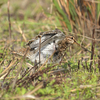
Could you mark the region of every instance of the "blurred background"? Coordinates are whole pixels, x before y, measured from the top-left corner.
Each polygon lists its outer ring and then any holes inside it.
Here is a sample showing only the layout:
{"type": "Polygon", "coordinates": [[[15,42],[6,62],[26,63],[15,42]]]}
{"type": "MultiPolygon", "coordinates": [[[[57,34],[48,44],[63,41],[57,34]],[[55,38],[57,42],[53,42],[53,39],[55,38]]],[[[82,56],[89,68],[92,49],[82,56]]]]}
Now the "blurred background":
{"type": "MultiPolygon", "coordinates": [[[[77,37],[79,41],[82,40],[81,43],[84,41],[85,42],[90,41],[91,36],[93,28],[99,29],[100,21],[100,17],[99,19],[100,13],[100,1],[98,0],[90,1],[92,0],[70,0],[72,1],[66,0],[20,0],[10,0],[9,5],[10,16],[11,24],[11,34],[12,38],[17,39],[18,37],[18,39],[22,38],[23,40],[23,36],[21,34],[21,30],[23,35],[25,35],[24,40],[25,41],[26,41],[34,37],[34,36],[42,31],[53,30],[56,28],[58,28],[67,34],[74,35],[77,40],[77,37]],[[17,38],[16,36],[17,34],[17,38]],[[87,36],[89,37],[86,37],[87,36]]],[[[4,1],[0,1],[0,23],[1,21],[0,28],[0,39],[5,38],[7,38],[9,35],[9,31],[8,33],[9,28],[8,19],[8,7],[7,0],[2,0],[4,1]]],[[[97,35],[96,33],[95,35],[98,40],[99,36],[99,31],[97,35]]]]}
{"type": "MultiPolygon", "coordinates": [[[[100,21],[99,17],[100,13],[100,1],[98,0],[90,1],[92,0],[70,0],[72,1],[66,0],[20,0],[10,0],[9,6],[10,16],[11,23],[12,37],[17,38],[19,35],[20,34],[18,26],[21,29],[27,39],[30,39],[30,36],[32,39],[32,37],[42,31],[52,30],[56,28],[58,28],[65,32],[67,34],[69,34],[68,32],[72,32],[70,34],[76,36],[76,39],[81,34],[80,39],[81,37],[83,42],[85,38],[83,37],[86,36],[91,37],[92,32],[93,28],[99,28],[100,21]],[[17,33],[17,37],[15,36],[17,33]]],[[[8,20],[8,15],[7,8],[8,10],[7,0],[2,0],[4,1],[0,1],[0,23],[1,21],[0,30],[1,38],[4,37],[5,37],[9,34],[8,31],[9,27],[8,20]],[[5,34],[2,34],[3,33],[5,34]]],[[[98,36],[97,34],[96,36],[98,36]]]]}
{"type": "MultiPolygon", "coordinates": [[[[20,34],[18,26],[19,27],[20,27],[24,34],[27,39],[31,38],[31,40],[34,36],[35,35],[40,33],[38,32],[50,30],[52,29],[56,29],[54,28],[57,27],[57,24],[61,26],[58,21],[57,16],[54,15],[53,8],[53,4],[52,0],[17,0],[19,1],[14,0],[10,0],[9,9],[10,13],[11,27],[12,33],[12,37],[17,38],[21,39],[20,38],[21,34],[20,34]],[[17,33],[17,37],[15,36],[17,33]]],[[[8,32],[9,27],[7,13],[7,0],[3,0],[5,1],[0,1],[1,2],[0,5],[1,3],[0,10],[0,20],[1,24],[0,28],[1,40],[4,37],[9,37],[6,35],[10,34],[8,32]],[[5,34],[2,34],[3,33],[5,34]]]]}

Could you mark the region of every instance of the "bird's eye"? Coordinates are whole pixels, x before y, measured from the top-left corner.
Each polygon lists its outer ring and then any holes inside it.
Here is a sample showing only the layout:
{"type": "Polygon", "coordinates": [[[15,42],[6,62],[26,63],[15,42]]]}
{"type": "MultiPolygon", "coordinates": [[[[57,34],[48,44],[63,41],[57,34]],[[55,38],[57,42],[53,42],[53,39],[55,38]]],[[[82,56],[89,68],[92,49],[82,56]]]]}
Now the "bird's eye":
{"type": "Polygon", "coordinates": [[[52,42],[55,43],[55,40],[52,42]]]}
{"type": "Polygon", "coordinates": [[[73,37],[70,38],[73,39],[73,37]]]}

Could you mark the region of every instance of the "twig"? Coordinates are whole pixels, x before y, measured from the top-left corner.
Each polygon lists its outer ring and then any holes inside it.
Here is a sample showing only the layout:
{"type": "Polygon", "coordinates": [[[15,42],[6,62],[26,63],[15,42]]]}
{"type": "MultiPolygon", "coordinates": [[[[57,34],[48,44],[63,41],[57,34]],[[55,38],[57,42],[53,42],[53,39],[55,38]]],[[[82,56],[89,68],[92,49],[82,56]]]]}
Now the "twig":
{"type": "Polygon", "coordinates": [[[12,69],[8,70],[8,74],[7,72],[3,79],[3,83],[4,82],[6,78],[9,74],[12,69]]]}
{"type": "Polygon", "coordinates": [[[82,62],[81,64],[85,70],[85,66],[82,62]]]}
{"type": "Polygon", "coordinates": [[[4,79],[5,77],[8,73],[6,73],[0,77],[0,80],[4,79]]]}
{"type": "Polygon", "coordinates": [[[92,38],[93,38],[92,42],[91,53],[92,51],[91,55],[91,59],[89,60],[91,60],[90,65],[90,73],[92,70],[92,63],[93,63],[92,59],[93,61],[94,51],[95,42],[94,37],[95,33],[95,29],[93,29],[92,38]]]}
{"type": "Polygon", "coordinates": [[[80,59],[78,62],[78,69],[80,69],[80,59]]]}
{"type": "Polygon", "coordinates": [[[85,65],[88,72],[89,70],[87,65],[87,61],[85,59],[85,65]]]}
{"type": "Polygon", "coordinates": [[[16,60],[15,60],[10,63],[10,64],[0,75],[1,76],[7,72],[9,68],[10,69],[16,62],[16,60]]]}
{"type": "Polygon", "coordinates": [[[43,82],[42,82],[37,86],[36,87],[33,91],[30,91],[29,93],[25,93],[29,95],[30,95],[37,91],[38,90],[43,87],[43,82]]]}
{"type": "Polygon", "coordinates": [[[17,80],[16,84],[19,84],[23,82],[21,81],[25,80],[25,75],[27,74],[34,68],[38,65],[38,63],[35,65],[26,72],[24,74],[21,78],[17,80]],[[22,79],[23,79],[24,80],[22,80],[22,79]]]}
{"type": "Polygon", "coordinates": [[[10,0],[8,0],[8,10],[7,8],[8,12],[8,16],[9,28],[9,36],[11,40],[11,26],[10,15],[9,6],[10,0]]]}
{"type": "Polygon", "coordinates": [[[65,71],[65,69],[63,67],[62,69],[58,69],[53,71],[47,72],[48,75],[56,73],[65,71]]]}
{"type": "MultiPolygon", "coordinates": [[[[39,62],[40,62],[40,58],[41,48],[41,36],[38,38],[40,38],[39,45],[39,62]]],[[[40,63],[39,64],[40,67],[40,63]]]]}
{"type": "Polygon", "coordinates": [[[12,84],[12,89],[13,87],[12,92],[13,92],[15,88],[16,84],[19,74],[19,73],[21,70],[23,62],[23,60],[22,60],[20,65],[17,70],[17,72],[12,84]]]}
{"type": "Polygon", "coordinates": [[[94,3],[100,3],[100,1],[98,0],[99,1],[93,0],[84,0],[86,1],[94,3]]]}
{"type": "MultiPolygon", "coordinates": [[[[41,99],[36,97],[33,95],[23,95],[19,96],[10,97],[8,98],[7,96],[7,99],[12,100],[13,99],[18,100],[25,99],[30,100],[28,99],[33,100],[41,100],[41,99]]],[[[6,98],[5,97],[5,99],[6,99],[6,98]]]]}
{"type": "Polygon", "coordinates": [[[98,56],[98,63],[99,73],[100,71],[100,56],[98,56]]]}
{"type": "Polygon", "coordinates": [[[19,31],[23,38],[26,43],[27,41],[27,40],[25,36],[25,35],[21,29],[19,25],[18,26],[19,31]]]}
{"type": "Polygon", "coordinates": [[[80,85],[79,88],[75,89],[73,89],[69,92],[76,92],[77,90],[81,91],[80,90],[89,88],[93,89],[91,88],[95,88],[99,86],[100,86],[100,84],[95,84],[97,85],[93,84],[95,85],[80,85]]]}

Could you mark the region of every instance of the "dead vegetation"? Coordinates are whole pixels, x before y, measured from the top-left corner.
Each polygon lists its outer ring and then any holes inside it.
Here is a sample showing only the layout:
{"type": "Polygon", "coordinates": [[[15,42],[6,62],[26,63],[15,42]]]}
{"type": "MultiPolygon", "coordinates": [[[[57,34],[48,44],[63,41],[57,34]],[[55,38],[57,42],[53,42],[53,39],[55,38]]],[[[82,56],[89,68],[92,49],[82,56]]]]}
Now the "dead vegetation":
{"type": "Polygon", "coordinates": [[[1,21],[0,36],[1,34],[0,41],[0,94],[0,98],[3,99],[52,99],[50,100],[59,99],[72,99],[73,96],[75,100],[80,98],[84,99],[98,99],[100,96],[100,80],[99,82],[100,74],[99,75],[100,67],[100,58],[99,54],[100,54],[99,48],[100,26],[100,18],[99,16],[100,12],[96,7],[100,6],[99,1],[95,0],[92,2],[88,0],[72,0],[68,1],[60,0],[47,1],[45,0],[45,4],[39,1],[38,2],[34,0],[35,3],[40,5],[35,6],[32,1],[24,0],[29,4],[26,3],[22,5],[18,3],[13,12],[11,9],[13,8],[12,4],[14,4],[18,1],[14,2],[8,0],[7,2],[3,2],[1,6],[0,5],[0,10],[3,11],[1,15],[1,21]],[[54,64],[46,65],[47,61],[42,65],[38,69],[38,66],[29,61],[24,55],[24,57],[13,54],[12,55],[12,51],[16,48],[17,49],[25,46],[26,42],[31,39],[37,34],[43,31],[47,30],[51,30],[57,27],[66,33],[65,34],[73,35],[76,39],[78,43],[86,48],[92,52],[84,51],[81,47],[77,47],[77,45],[74,45],[68,48],[65,52],[62,60],[58,64],[54,64]],[[30,7],[29,8],[30,15],[27,11],[25,16],[26,8],[30,7]],[[6,13],[4,10],[6,4],[6,13]],[[34,11],[31,10],[33,5],[34,10],[34,11]],[[49,6],[49,12],[47,9],[49,6]],[[95,11],[98,11],[97,15],[95,11]],[[41,8],[40,11],[37,9],[41,8]],[[8,20],[4,19],[8,18],[8,20]],[[8,6],[7,4],[8,1],[8,6]]]}

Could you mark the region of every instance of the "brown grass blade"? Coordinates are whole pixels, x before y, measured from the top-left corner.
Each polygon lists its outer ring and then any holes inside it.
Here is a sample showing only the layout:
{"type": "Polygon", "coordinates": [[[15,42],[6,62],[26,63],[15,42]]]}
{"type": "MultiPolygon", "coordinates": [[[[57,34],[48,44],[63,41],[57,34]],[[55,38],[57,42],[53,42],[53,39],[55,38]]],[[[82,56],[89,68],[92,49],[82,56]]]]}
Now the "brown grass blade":
{"type": "Polygon", "coordinates": [[[93,29],[92,38],[93,38],[92,43],[91,52],[92,50],[91,56],[90,69],[91,72],[92,70],[92,65],[93,61],[91,60],[93,60],[94,52],[95,42],[94,37],[95,33],[95,29],[93,29]]]}
{"type": "Polygon", "coordinates": [[[10,63],[10,64],[0,75],[1,76],[4,74],[15,64],[17,60],[15,60],[10,63]]]}

